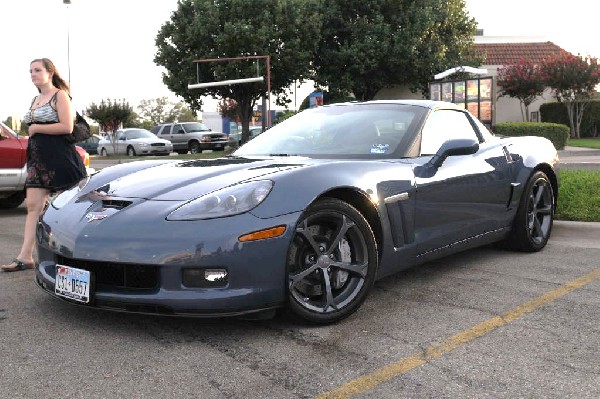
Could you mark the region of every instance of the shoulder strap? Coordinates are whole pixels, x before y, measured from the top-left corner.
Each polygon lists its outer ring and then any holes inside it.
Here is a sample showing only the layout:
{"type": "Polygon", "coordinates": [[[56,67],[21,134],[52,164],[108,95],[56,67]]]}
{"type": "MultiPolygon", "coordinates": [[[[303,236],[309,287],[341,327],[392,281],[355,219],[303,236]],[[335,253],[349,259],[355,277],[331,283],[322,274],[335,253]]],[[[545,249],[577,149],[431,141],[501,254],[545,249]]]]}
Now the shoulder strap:
{"type": "Polygon", "coordinates": [[[35,96],[32,100],[30,105],[30,109],[31,109],[35,101],[38,96],[35,96]]]}

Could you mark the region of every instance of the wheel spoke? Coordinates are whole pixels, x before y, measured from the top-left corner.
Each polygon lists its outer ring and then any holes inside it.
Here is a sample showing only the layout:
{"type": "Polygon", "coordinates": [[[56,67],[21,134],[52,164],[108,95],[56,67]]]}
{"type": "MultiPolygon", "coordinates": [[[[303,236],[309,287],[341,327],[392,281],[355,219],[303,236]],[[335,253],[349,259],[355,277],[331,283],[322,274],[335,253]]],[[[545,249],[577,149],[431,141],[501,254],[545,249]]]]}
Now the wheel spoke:
{"type": "Polygon", "coordinates": [[[342,223],[339,229],[335,238],[331,243],[330,247],[326,250],[325,254],[329,255],[333,253],[337,249],[339,244],[347,232],[354,224],[351,220],[350,222],[344,214],[342,217],[342,223]]]}
{"type": "Polygon", "coordinates": [[[316,264],[292,276],[290,276],[290,288],[294,287],[296,285],[305,278],[319,268],[316,264]]]}
{"type": "Polygon", "coordinates": [[[337,305],[334,300],[333,295],[331,284],[330,277],[328,273],[324,272],[323,274],[323,278],[325,287],[326,299],[325,304],[322,310],[324,312],[330,311],[329,310],[329,308],[333,308],[333,310],[337,310],[337,305]]]}
{"type": "Polygon", "coordinates": [[[534,224],[533,228],[532,235],[537,238],[542,238],[544,237],[544,233],[542,229],[542,226],[540,222],[537,217],[534,217],[533,220],[533,224],[534,224]]]}
{"type": "Polygon", "coordinates": [[[368,262],[365,261],[359,264],[356,264],[344,262],[333,262],[330,266],[336,267],[342,270],[347,271],[353,274],[359,275],[360,277],[365,278],[368,270],[368,262]]]}
{"type": "Polygon", "coordinates": [[[544,215],[548,215],[552,214],[552,208],[551,204],[540,208],[537,208],[537,213],[540,214],[544,215]]]}
{"type": "Polygon", "coordinates": [[[539,203],[540,205],[541,198],[543,197],[545,190],[545,186],[544,184],[540,184],[537,186],[537,190],[535,195],[534,204],[536,207],[539,203]]]}

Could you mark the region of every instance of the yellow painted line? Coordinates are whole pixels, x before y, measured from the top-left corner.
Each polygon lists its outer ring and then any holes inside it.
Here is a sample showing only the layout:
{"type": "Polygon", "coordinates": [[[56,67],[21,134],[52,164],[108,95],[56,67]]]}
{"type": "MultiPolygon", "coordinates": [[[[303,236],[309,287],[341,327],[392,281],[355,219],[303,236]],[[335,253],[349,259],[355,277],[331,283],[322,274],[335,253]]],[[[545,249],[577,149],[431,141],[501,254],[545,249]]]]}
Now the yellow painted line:
{"type": "Polygon", "coordinates": [[[469,342],[501,327],[557,299],[562,297],[575,290],[600,278],[600,267],[590,273],[563,285],[535,299],[517,307],[502,315],[491,318],[469,329],[450,337],[441,343],[431,346],[424,351],[385,366],[371,373],[348,382],[334,389],[318,395],[315,399],[337,399],[348,398],[365,392],[383,383],[388,381],[443,355],[469,342]]]}

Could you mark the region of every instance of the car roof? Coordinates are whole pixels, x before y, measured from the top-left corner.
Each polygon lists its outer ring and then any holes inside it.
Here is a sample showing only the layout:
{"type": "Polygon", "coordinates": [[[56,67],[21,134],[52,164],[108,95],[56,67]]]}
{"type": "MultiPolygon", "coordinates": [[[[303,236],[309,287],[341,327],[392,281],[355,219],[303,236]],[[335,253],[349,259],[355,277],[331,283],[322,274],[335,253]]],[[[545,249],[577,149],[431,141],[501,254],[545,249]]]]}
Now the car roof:
{"type": "Polygon", "coordinates": [[[401,100],[387,99],[385,100],[374,100],[362,102],[355,101],[351,102],[330,104],[328,105],[324,105],[324,107],[330,106],[349,105],[377,104],[397,104],[417,106],[426,108],[431,109],[450,109],[465,110],[465,108],[453,103],[445,101],[422,100],[414,99],[405,99],[401,100]]]}

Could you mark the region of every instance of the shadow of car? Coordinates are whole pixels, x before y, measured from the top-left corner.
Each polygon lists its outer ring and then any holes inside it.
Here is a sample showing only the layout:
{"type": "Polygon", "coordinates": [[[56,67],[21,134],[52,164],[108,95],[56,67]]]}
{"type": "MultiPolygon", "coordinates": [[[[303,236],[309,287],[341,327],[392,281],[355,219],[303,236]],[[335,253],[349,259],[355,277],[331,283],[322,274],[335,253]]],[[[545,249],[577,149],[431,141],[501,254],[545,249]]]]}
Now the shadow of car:
{"type": "Polygon", "coordinates": [[[98,152],[101,156],[116,155],[126,155],[130,156],[143,155],[169,155],[173,150],[173,146],[170,141],[156,137],[156,135],[145,129],[135,128],[125,128],[109,134],[98,142],[98,152]]]}

